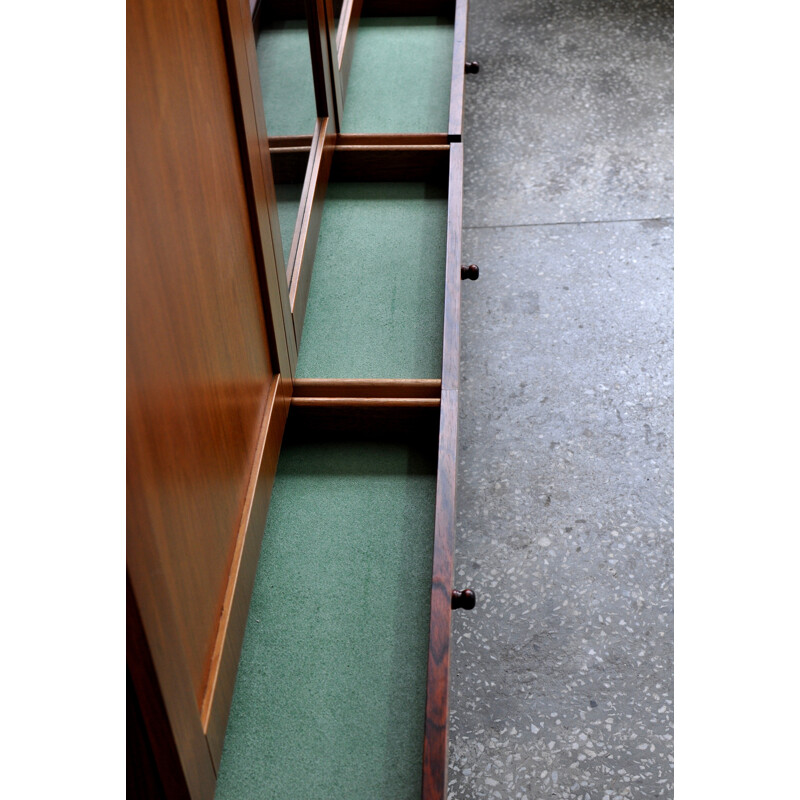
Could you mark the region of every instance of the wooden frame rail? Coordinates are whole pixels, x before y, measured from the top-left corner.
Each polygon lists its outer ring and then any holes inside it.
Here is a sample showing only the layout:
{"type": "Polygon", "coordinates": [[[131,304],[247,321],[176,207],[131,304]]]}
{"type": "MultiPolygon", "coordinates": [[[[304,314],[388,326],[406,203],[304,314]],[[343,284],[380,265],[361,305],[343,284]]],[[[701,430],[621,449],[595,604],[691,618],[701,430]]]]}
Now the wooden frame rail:
{"type": "Polygon", "coordinates": [[[443,357],[434,549],[425,733],[423,748],[423,769],[422,800],[447,800],[447,780],[448,700],[450,669],[451,598],[453,587],[453,561],[455,544],[458,404],[460,333],[460,267],[463,178],[463,149],[461,144],[451,144],[445,296],[443,357]]]}

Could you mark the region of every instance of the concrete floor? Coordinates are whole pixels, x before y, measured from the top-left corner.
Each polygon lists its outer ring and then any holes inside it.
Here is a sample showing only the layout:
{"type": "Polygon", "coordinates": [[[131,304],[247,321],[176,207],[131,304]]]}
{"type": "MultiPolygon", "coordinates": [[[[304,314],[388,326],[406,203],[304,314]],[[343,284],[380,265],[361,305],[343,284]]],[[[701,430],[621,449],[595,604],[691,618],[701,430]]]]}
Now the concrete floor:
{"type": "Polygon", "coordinates": [[[478,609],[454,613],[451,691],[449,796],[455,800],[479,798],[636,798],[673,796],[672,384],[672,3],[653,0],[470,0],[468,59],[481,61],[480,74],[468,76],[465,101],[465,199],[463,263],[479,263],[481,279],[463,284],[456,584],[477,590],[478,609]]]}

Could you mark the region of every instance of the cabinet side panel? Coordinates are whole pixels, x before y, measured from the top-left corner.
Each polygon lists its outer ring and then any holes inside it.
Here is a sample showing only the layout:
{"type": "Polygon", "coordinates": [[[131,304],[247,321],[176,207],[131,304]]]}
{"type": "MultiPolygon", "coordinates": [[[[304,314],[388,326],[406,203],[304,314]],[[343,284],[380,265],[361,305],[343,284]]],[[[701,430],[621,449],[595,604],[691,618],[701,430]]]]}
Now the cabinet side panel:
{"type": "Polygon", "coordinates": [[[272,375],[218,8],[215,0],[130,0],[127,9],[127,259],[127,441],[129,486],[137,494],[128,516],[128,560],[134,585],[140,583],[134,569],[157,570],[167,589],[177,635],[174,641],[157,643],[151,639],[161,627],[142,613],[149,646],[166,648],[185,665],[199,713],[249,476],[272,375]],[[156,562],[144,562],[139,551],[155,554],[156,562]]]}

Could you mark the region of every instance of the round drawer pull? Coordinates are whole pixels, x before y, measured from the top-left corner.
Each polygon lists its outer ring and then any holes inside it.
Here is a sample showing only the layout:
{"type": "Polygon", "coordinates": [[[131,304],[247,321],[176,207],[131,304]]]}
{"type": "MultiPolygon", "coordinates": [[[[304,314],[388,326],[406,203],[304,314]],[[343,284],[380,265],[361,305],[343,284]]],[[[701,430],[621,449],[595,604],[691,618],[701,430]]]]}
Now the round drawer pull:
{"type": "Polygon", "coordinates": [[[468,610],[475,608],[476,602],[476,597],[475,592],[471,589],[468,588],[463,590],[453,590],[451,597],[451,609],[457,609],[461,608],[468,610]]]}
{"type": "Polygon", "coordinates": [[[463,280],[468,279],[473,281],[478,279],[479,275],[479,268],[476,264],[472,264],[467,266],[461,266],[461,279],[463,280]]]}

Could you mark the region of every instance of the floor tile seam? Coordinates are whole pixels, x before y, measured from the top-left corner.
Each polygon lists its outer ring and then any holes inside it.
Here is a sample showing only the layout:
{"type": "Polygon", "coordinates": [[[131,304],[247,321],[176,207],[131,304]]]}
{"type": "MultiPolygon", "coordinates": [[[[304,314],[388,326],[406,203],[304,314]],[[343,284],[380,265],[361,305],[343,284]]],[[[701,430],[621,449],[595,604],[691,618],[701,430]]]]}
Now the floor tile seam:
{"type": "Polygon", "coordinates": [[[569,225],[573,226],[630,223],[651,222],[674,222],[674,216],[664,216],[627,219],[590,220],[552,222],[528,223],[514,223],[494,225],[463,225],[462,230],[480,230],[514,228],[539,227],[564,226],[569,225]]]}

